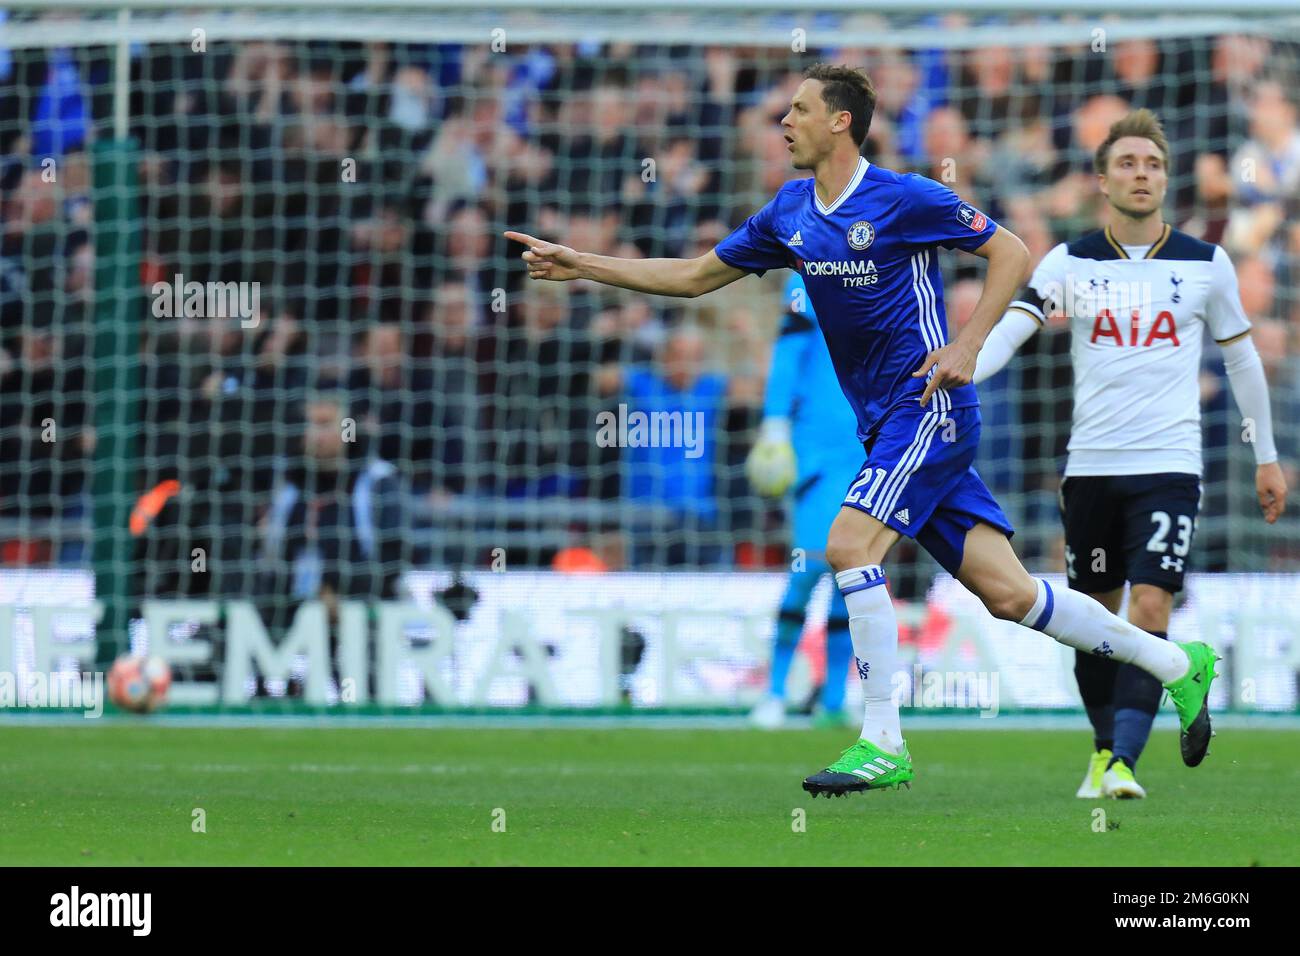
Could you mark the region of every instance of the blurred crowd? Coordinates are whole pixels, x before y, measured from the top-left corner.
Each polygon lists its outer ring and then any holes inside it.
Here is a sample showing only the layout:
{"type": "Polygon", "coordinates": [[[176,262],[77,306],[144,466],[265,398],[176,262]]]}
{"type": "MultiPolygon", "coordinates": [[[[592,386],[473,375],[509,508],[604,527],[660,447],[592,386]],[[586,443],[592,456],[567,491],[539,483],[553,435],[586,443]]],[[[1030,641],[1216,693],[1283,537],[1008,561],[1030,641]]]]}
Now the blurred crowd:
{"type": "MultiPolygon", "coordinates": [[[[865,66],[880,96],[865,153],[873,163],[935,177],[1021,236],[1035,257],[1103,221],[1090,157],[1113,121],[1134,106],[1162,115],[1174,152],[1168,216],[1176,226],[1229,249],[1274,394],[1277,437],[1292,487],[1300,486],[1300,135],[1296,99],[1300,46],[1251,36],[1122,41],[1095,53],[1084,36],[1077,47],[1015,46],[969,50],[830,49],[806,54],[751,48],[577,44],[483,48],[383,43],[245,42],[194,53],[188,45],[142,45],[133,51],[129,128],[138,145],[139,261],[130,263],[141,337],[116,348],[140,358],[133,493],[150,495],[140,532],[152,554],[186,553],[199,541],[231,571],[223,592],[249,587],[245,575],[276,561],[309,592],[332,574],[328,559],[313,581],[302,555],[484,567],[503,546],[515,565],[575,561],[582,567],[775,566],[789,559],[781,506],[754,497],[741,472],[760,412],[770,344],[782,310],[778,276],[745,279],[701,300],[666,300],[577,283],[531,283],[502,229],[514,228],[593,252],[637,257],[701,255],[793,176],[778,123],[805,66],[819,59],[865,66]],[[675,448],[609,448],[595,441],[597,413],[618,407],[702,413],[708,439],[698,460],[675,448]],[[158,317],[149,290],[182,281],[258,283],[257,322],[206,315],[158,317]],[[173,529],[162,544],[147,528],[173,529]]],[[[7,50],[0,78],[0,563],[81,562],[96,444],[94,370],[116,361],[94,333],[95,284],[123,282],[95,251],[94,146],[112,131],[111,71],[103,49],[7,50]]],[[[1057,321],[981,392],[986,428],[980,468],[1024,531],[1016,542],[1043,568],[1060,561],[1055,494],[1070,418],[1068,331],[1057,321]]],[[[1208,353],[1202,381],[1207,437],[1206,516],[1250,515],[1251,485],[1220,363],[1208,353]]],[[[1232,548],[1228,522],[1204,539],[1204,568],[1298,568],[1300,556],[1273,542],[1252,553],[1232,548]]],[[[979,260],[952,255],[947,262],[949,323],[964,322],[979,295],[979,260]]],[[[390,595],[393,575],[364,573],[334,590],[390,595]]],[[[186,590],[161,571],[149,590],[186,590]]]]}

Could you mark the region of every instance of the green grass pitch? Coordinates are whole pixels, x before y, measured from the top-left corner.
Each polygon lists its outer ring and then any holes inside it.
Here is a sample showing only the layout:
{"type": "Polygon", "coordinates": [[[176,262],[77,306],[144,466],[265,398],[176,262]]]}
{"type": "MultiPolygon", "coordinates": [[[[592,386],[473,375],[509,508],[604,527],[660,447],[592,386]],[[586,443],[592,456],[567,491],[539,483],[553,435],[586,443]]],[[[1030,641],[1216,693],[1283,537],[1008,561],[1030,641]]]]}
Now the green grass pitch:
{"type": "Polygon", "coordinates": [[[800,788],[801,779],[838,755],[851,732],[640,729],[407,729],[198,728],[159,726],[144,721],[86,726],[0,726],[0,864],[9,865],[481,865],[545,864],[680,865],[1297,865],[1300,861],[1294,794],[1300,790],[1300,731],[1234,730],[1220,733],[1205,764],[1193,771],[1180,765],[1174,733],[1158,729],[1139,769],[1150,796],[1144,803],[1088,802],[1072,796],[1086,764],[1088,741],[1083,731],[914,731],[908,735],[918,774],[911,791],[856,794],[839,800],[811,799],[800,788]],[[206,833],[192,832],[195,809],[205,811],[206,833]],[[1105,832],[1096,832],[1095,806],[1105,810],[1105,832]]]}

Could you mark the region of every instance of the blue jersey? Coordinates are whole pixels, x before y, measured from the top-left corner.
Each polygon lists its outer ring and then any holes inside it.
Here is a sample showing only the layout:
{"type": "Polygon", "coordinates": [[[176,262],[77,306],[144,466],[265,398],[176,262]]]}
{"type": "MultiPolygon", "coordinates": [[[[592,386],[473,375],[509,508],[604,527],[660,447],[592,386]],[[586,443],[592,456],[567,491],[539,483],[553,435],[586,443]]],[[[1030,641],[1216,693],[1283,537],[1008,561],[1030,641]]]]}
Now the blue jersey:
{"type": "MultiPolygon", "coordinates": [[[[946,344],[946,320],[936,246],[974,251],[991,237],[998,225],[945,187],[925,177],[888,171],[860,159],[856,172],[838,198],[827,206],[819,200],[812,178],[786,183],[771,201],[723,240],[715,250],[720,259],[733,267],[761,274],[770,268],[792,268],[803,276],[841,387],[856,414],[859,439],[867,440],[891,410],[908,402],[917,405],[926,380],[911,377],[931,351],[946,344]]],[[[927,410],[937,412],[978,404],[974,385],[936,391],[927,410]]]]}
{"type": "Polygon", "coordinates": [[[857,423],[853,408],[843,398],[829,353],[818,332],[818,319],[800,275],[791,273],[785,287],[783,300],[787,311],[773,349],[764,405],[765,418],[790,418],[792,438],[798,469],[797,485],[824,468],[837,472],[836,478],[857,468],[862,458],[862,448],[855,438],[857,423]]]}

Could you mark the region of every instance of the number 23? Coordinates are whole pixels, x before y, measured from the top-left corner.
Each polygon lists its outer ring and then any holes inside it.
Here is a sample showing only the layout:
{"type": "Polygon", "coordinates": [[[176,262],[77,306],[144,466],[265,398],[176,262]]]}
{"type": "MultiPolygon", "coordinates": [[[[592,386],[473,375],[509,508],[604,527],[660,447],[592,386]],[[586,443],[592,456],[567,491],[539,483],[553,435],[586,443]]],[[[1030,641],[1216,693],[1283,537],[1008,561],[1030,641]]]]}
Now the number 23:
{"type": "MultiPolygon", "coordinates": [[[[1151,514],[1152,522],[1157,526],[1146,546],[1148,551],[1164,553],[1168,548],[1166,537],[1171,528],[1172,522],[1169,514],[1163,511],[1156,511],[1151,514]]],[[[1187,555],[1194,526],[1192,518],[1186,515],[1177,515],[1178,536],[1172,547],[1172,552],[1175,556],[1182,557],[1187,555]]]]}

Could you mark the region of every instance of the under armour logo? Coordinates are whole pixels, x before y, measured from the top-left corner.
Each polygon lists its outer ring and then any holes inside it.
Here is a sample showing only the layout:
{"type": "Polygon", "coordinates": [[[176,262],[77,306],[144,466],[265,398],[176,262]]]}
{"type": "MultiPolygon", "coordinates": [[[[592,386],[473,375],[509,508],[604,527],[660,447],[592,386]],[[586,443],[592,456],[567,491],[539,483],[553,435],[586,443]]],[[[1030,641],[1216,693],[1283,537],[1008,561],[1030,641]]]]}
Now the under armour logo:
{"type": "Polygon", "coordinates": [[[855,658],[860,679],[865,680],[868,678],[870,667],[869,663],[860,659],[855,658]]]}
{"type": "Polygon", "coordinates": [[[1161,559],[1161,569],[1166,570],[1173,570],[1178,573],[1182,573],[1183,569],[1183,559],[1164,554],[1161,559]]]}
{"type": "Polygon", "coordinates": [[[1067,576],[1071,579],[1077,578],[1077,574],[1074,565],[1075,555],[1068,546],[1065,549],[1065,554],[1067,566],[1067,576]]]}
{"type": "Polygon", "coordinates": [[[1171,273],[1170,280],[1174,287],[1170,302],[1177,303],[1181,301],[1178,287],[1184,280],[1177,277],[1176,273],[1171,273]]]}
{"type": "Polygon", "coordinates": [[[1109,280],[1106,276],[1099,278],[1091,278],[1089,281],[1089,285],[1094,289],[1100,287],[1103,291],[1108,291],[1109,284],[1109,280]]]}
{"type": "Polygon", "coordinates": [[[1102,644],[1092,650],[1093,655],[1109,658],[1115,653],[1107,641],[1103,641],[1102,644]]]}

